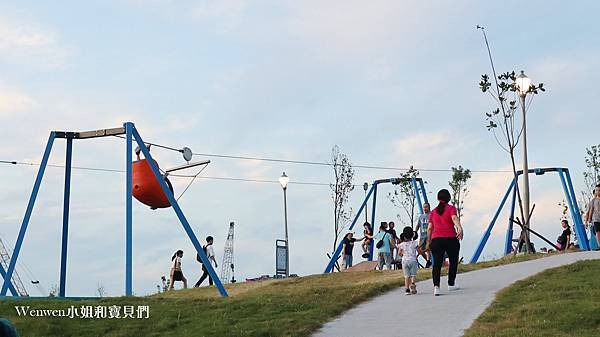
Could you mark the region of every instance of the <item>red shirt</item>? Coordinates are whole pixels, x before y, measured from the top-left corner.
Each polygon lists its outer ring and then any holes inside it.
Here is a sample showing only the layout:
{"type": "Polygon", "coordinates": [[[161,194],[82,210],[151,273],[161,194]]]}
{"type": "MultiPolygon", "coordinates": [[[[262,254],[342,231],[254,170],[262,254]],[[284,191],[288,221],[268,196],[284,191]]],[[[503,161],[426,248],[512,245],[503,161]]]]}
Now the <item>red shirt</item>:
{"type": "Polygon", "coordinates": [[[438,237],[456,237],[457,235],[452,218],[453,215],[457,215],[457,209],[452,205],[446,204],[443,212],[441,215],[438,213],[437,206],[430,214],[430,226],[433,226],[432,231],[432,235],[431,239],[438,237]]]}

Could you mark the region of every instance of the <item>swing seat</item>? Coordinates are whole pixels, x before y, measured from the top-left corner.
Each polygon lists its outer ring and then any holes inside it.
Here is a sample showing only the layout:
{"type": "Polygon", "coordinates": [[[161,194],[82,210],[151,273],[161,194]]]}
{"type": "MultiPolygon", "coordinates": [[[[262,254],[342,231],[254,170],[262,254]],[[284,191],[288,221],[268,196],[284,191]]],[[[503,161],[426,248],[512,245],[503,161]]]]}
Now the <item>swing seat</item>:
{"type": "MultiPolygon", "coordinates": [[[[137,200],[153,209],[170,207],[171,205],[167,197],[164,193],[158,181],[154,175],[149,164],[145,158],[132,163],[132,194],[137,200]]],[[[173,188],[171,182],[165,177],[164,179],[173,194],[173,188]]]]}

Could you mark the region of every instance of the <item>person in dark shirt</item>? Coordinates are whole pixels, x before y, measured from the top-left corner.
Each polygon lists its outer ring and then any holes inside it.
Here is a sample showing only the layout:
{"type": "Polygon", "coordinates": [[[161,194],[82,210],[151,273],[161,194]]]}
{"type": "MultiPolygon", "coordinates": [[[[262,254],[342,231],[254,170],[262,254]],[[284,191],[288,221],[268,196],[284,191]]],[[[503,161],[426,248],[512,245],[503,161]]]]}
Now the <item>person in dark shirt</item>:
{"type": "Polygon", "coordinates": [[[569,224],[567,220],[562,220],[561,223],[563,230],[562,234],[557,238],[557,245],[560,249],[562,251],[568,249],[572,233],[570,229],[569,224]]]}
{"type": "Polygon", "coordinates": [[[343,251],[343,268],[344,270],[349,268],[352,267],[353,259],[353,252],[354,244],[355,242],[363,240],[365,238],[358,238],[358,239],[353,237],[354,233],[350,232],[345,235],[345,236],[342,242],[343,242],[342,253],[343,251]]]}
{"type": "Polygon", "coordinates": [[[362,257],[365,258],[369,258],[370,255],[369,252],[370,245],[372,241],[373,235],[373,231],[369,222],[365,222],[363,225],[364,231],[363,229],[363,234],[364,236],[362,245],[363,253],[362,257]]]}
{"type": "Polygon", "coordinates": [[[393,221],[389,221],[391,222],[388,222],[388,228],[387,232],[389,233],[392,238],[392,240],[395,244],[391,247],[391,255],[392,261],[395,261],[398,250],[397,246],[401,241],[398,237],[395,228],[395,224],[393,221]]]}

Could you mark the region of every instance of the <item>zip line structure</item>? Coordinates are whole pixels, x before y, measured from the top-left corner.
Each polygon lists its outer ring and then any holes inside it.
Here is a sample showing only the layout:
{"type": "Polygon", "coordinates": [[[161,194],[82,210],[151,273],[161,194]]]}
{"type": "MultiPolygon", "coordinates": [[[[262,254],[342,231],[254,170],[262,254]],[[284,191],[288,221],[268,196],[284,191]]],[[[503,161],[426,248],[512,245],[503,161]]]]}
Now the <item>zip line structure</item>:
{"type": "MultiPolygon", "coordinates": [[[[61,131],[52,131],[49,136],[29,200],[8,267],[2,274],[4,280],[0,292],[0,296],[6,296],[8,290],[15,286],[11,282],[37,197],[54,143],[57,138],[66,140],[66,150],[61,251],[59,291],[58,297],[64,298],[66,293],[69,217],[70,193],[72,163],[73,141],[86,139],[124,135],[126,141],[125,148],[126,163],[125,172],[125,280],[125,296],[133,296],[132,253],[132,228],[133,224],[132,201],[135,192],[138,200],[151,206],[157,202],[164,202],[164,198],[169,204],[161,204],[156,207],[172,207],[185,231],[222,296],[228,296],[227,292],[205,253],[176,199],[166,176],[162,176],[157,163],[152,157],[149,149],[132,122],[125,122],[122,127],[81,132],[61,131]],[[132,158],[133,154],[132,147],[134,139],[138,145],[139,153],[136,149],[137,154],[143,154],[145,159],[133,162],[132,158]],[[134,169],[140,175],[146,174],[144,182],[133,184],[134,169]],[[140,198],[146,188],[153,189],[154,195],[149,199],[140,198]],[[152,175],[155,180],[149,179],[148,175],[152,175]]],[[[184,148],[182,152],[186,161],[191,160],[191,150],[184,148]]],[[[171,170],[206,164],[205,162],[185,165],[171,170]]]]}

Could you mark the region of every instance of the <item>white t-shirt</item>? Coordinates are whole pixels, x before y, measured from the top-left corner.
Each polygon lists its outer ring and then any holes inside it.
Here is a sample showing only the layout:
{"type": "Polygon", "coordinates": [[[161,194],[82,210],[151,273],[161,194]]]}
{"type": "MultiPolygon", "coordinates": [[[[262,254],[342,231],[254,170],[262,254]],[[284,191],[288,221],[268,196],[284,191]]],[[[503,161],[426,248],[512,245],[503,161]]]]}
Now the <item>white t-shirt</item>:
{"type": "Polygon", "coordinates": [[[402,254],[402,261],[416,261],[417,259],[417,253],[418,241],[416,240],[410,240],[412,241],[407,241],[400,243],[399,248],[399,249],[402,254]]]}
{"type": "Polygon", "coordinates": [[[178,256],[177,255],[173,261],[173,266],[171,267],[177,270],[181,269],[181,257],[178,256]]]}
{"type": "Polygon", "coordinates": [[[210,260],[210,257],[215,257],[214,249],[213,249],[212,245],[208,245],[207,247],[206,245],[206,250],[207,256],[210,260]]]}

